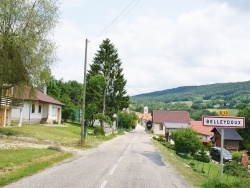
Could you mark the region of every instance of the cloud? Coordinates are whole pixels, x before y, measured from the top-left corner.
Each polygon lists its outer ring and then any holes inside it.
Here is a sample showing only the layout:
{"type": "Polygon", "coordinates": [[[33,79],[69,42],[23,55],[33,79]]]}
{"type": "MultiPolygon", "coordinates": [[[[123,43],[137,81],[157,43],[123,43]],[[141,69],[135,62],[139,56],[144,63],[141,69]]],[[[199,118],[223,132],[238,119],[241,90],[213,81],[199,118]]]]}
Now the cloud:
{"type": "Polygon", "coordinates": [[[246,81],[249,77],[249,69],[248,63],[250,59],[249,51],[250,45],[250,39],[249,34],[250,30],[248,22],[250,14],[243,14],[224,3],[221,4],[215,3],[206,8],[195,10],[181,15],[175,20],[165,17],[154,17],[141,16],[131,23],[125,21],[117,26],[116,30],[110,34],[111,40],[118,49],[119,54],[123,60],[125,76],[128,80],[127,89],[129,94],[137,94],[186,85],[196,85],[220,82],[241,81],[246,81]]]}
{"type": "MultiPolygon", "coordinates": [[[[88,47],[88,64],[91,64],[95,53],[103,39],[109,38],[118,50],[127,83],[126,89],[129,95],[145,93],[189,85],[200,85],[223,82],[230,82],[245,81],[249,79],[250,68],[249,66],[250,56],[249,52],[250,46],[250,24],[249,26],[250,14],[246,11],[241,11],[228,2],[215,1],[206,7],[193,9],[174,17],[168,15],[158,14],[149,14],[141,12],[133,19],[124,19],[110,31],[107,35],[91,40],[88,47]]],[[[83,72],[84,52],[85,46],[84,42],[85,38],[100,28],[100,24],[94,23],[79,25],[74,21],[63,19],[62,24],[59,28],[56,36],[56,40],[60,46],[58,50],[58,54],[62,61],[58,63],[58,68],[54,67],[53,72],[58,79],[62,77],[66,80],[76,80],[82,83],[83,77],[83,72]],[[88,29],[91,32],[85,33],[88,29]]],[[[85,1],[80,1],[82,6],[85,1]]],[[[72,6],[77,4],[77,0],[72,6]]]]}

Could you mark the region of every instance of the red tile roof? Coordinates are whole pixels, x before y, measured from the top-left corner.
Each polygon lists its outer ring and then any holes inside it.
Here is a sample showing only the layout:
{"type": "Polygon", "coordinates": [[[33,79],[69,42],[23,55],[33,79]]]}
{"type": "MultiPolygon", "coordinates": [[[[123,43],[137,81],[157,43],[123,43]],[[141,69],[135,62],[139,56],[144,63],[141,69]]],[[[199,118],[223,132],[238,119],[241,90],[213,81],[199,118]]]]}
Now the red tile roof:
{"type": "Polygon", "coordinates": [[[63,103],[55,99],[54,98],[47,95],[46,95],[40,91],[38,90],[37,89],[36,96],[38,100],[43,102],[55,104],[60,105],[65,105],[63,103]]]}
{"type": "Polygon", "coordinates": [[[189,112],[185,111],[177,111],[159,110],[154,110],[153,113],[153,123],[168,123],[166,122],[173,123],[186,123],[190,124],[190,117],[189,112]]]}
{"type": "Polygon", "coordinates": [[[17,93],[14,94],[14,97],[17,98],[25,100],[36,100],[47,103],[55,104],[60,105],[64,105],[64,103],[60,102],[61,101],[55,99],[52,97],[45,94],[40,91],[35,89],[36,90],[31,90],[31,89],[27,87],[26,86],[21,94],[20,95],[20,91],[22,90],[16,90],[16,92],[19,92],[19,94],[17,93]]]}
{"type": "Polygon", "coordinates": [[[191,128],[197,132],[197,133],[209,136],[215,135],[213,134],[215,133],[211,132],[213,128],[214,127],[203,126],[202,121],[192,121],[190,122],[191,124],[191,128]]]}

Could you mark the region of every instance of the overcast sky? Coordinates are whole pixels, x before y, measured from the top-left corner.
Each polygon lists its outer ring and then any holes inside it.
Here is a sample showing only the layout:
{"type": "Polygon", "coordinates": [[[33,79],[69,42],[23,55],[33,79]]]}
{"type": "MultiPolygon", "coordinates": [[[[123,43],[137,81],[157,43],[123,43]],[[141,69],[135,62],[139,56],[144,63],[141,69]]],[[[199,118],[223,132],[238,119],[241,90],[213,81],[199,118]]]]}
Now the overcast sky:
{"type": "Polygon", "coordinates": [[[148,0],[60,0],[61,4],[61,8],[60,23],[54,33],[55,41],[58,45],[57,54],[59,61],[52,67],[52,73],[57,80],[63,78],[64,81],[73,80],[83,83],[85,39],[91,40],[88,44],[88,65],[92,63],[93,58],[103,40],[109,38],[118,51],[118,55],[122,62],[123,73],[127,82],[126,88],[127,92],[130,96],[184,86],[244,81],[248,81],[250,73],[250,0],[148,0]]]}

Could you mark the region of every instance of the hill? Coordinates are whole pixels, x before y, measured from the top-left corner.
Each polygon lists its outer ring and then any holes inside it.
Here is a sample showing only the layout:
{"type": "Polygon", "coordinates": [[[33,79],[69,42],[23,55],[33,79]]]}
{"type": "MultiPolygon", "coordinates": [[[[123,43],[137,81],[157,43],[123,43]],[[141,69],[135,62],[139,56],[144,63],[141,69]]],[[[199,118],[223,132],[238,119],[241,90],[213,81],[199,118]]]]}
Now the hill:
{"type": "Polygon", "coordinates": [[[137,95],[131,97],[132,101],[142,102],[149,101],[157,101],[167,103],[173,102],[188,101],[194,101],[198,99],[205,100],[215,100],[215,99],[219,100],[230,101],[235,100],[234,104],[235,103],[249,103],[250,101],[250,81],[244,81],[246,82],[223,83],[219,83],[207,85],[193,86],[186,86],[170,89],[137,95]]]}

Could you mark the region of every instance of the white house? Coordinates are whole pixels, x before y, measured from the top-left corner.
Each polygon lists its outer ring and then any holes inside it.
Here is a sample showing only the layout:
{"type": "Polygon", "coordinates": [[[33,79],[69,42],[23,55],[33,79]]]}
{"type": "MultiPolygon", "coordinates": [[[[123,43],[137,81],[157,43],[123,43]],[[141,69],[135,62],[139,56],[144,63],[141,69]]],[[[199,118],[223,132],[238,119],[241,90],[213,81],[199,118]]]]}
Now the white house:
{"type": "Polygon", "coordinates": [[[23,122],[35,123],[48,124],[59,124],[61,123],[62,113],[62,109],[63,103],[45,94],[38,90],[35,91],[34,94],[30,95],[28,88],[24,93],[23,99],[23,103],[18,107],[14,108],[12,108],[11,113],[11,120],[13,121],[17,121],[20,123],[19,124],[23,122]]]}
{"type": "Polygon", "coordinates": [[[189,112],[185,111],[178,111],[160,110],[154,110],[153,112],[153,116],[152,120],[153,124],[153,130],[154,134],[163,135],[164,135],[167,137],[170,135],[172,130],[174,130],[182,128],[186,128],[190,127],[190,119],[189,112]]]}

